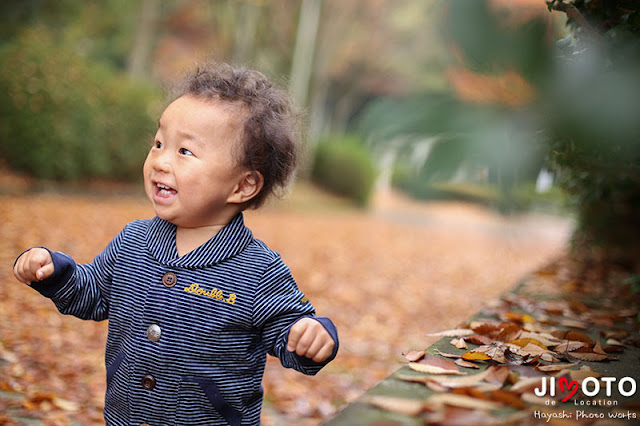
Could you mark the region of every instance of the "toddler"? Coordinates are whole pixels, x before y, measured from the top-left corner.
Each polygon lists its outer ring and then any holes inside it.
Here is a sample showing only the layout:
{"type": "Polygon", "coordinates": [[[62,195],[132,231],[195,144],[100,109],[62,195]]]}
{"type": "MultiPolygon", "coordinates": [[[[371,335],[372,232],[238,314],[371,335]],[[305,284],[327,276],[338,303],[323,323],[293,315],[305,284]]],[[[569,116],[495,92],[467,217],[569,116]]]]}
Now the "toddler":
{"type": "Polygon", "coordinates": [[[154,141],[143,167],[145,191],[157,215],[152,219],[130,222],[90,264],[76,264],[67,254],[34,247],[19,256],[14,266],[14,276],[53,301],[60,312],[91,320],[109,320],[105,359],[107,382],[104,414],[107,425],[259,425],[263,393],[261,385],[267,353],[279,358],[283,366],[313,375],[336,356],[338,345],[337,330],[329,318],[318,317],[278,254],[254,237],[243,221],[243,210],[260,206],[270,194],[286,185],[296,165],[295,119],[286,94],[258,72],[221,64],[208,64],[191,74],[160,118],[154,141]]]}

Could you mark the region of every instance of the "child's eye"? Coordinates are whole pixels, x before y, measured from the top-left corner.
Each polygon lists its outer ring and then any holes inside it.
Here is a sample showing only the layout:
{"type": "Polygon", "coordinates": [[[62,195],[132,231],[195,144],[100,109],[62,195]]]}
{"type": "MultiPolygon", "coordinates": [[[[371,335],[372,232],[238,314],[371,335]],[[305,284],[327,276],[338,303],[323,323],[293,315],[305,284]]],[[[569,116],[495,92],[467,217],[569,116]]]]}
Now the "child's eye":
{"type": "Polygon", "coordinates": [[[158,149],[162,148],[162,142],[159,141],[155,141],[153,145],[154,148],[158,149]]]}
{"type": "Polygon", "coordinates": [[[179,154],[182,155],[186,155],[191,156],[194,154],[191,151],[185,148],[180,148],[179,150],[179,154]]]}

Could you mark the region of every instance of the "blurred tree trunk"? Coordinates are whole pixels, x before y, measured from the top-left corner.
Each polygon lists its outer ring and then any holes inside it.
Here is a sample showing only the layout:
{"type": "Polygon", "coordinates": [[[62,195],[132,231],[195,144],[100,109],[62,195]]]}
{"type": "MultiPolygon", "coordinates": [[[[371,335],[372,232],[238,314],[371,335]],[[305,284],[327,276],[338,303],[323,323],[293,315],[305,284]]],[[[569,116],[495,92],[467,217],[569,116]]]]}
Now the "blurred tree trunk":
{"type": "Polygon", "coordinates": [[[130,77],[137,78],[144,78],[148,71],[150,58],[154,43],[156,22],[158,17],[160,4],[158,0],[142,0],[139,17],[139,23],[133,44],[133,47],[128,58],[127,71],[130,77]]]}
{"type": "Polygon", "coordinates": [[[301,107],[306,106],[314,60],[316,40],[319,22],[321,6],[321,0],[303,0],[301,6],[298,23],[298,26],[290,76],[290,93],[297,104],[301,107]]]}
{"type": "Polygon", "coordinates": [[[238,17],[235,27],[235,40],[232,57],[233,63],[246,63],[253,57],[253,53],[255,48],[258,23],[262,9],[261,5],[254,1],[248,1],[241,4],[240,3],[238,17]]]}

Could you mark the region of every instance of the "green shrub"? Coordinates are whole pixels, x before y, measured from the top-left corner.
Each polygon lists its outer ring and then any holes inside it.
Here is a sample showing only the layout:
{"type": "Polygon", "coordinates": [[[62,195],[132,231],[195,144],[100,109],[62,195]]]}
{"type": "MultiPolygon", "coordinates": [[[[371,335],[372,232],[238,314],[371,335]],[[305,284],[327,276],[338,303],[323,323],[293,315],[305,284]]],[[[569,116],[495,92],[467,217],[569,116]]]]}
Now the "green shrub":
{"type": "Polygon", "coordinates": [[[24,171],[40,178],[61,179],[75,179],[91,177],[133,178],[139,175],[149,144],[145,142],[152,137],[160,98],[156,90],[138,82],[134,83],[123,74],[102,64],[91,62],[73,46],[59,41],[44,27],[27,30],[12,42],[5,44],[0,52],[0,60],[3,66],[0,70],[0,154],[11,168],[24,171]]]}
{"type": "Polygon", "coordinates": [[[344,136],[346,137],[328,139],[319,142],[316,150],[312,168],[312,178],[314,182],[338,194],[346,196],[356,201],[359,205],[364,206],[368,203],[373,187],[377,173],[371,155],[359,138],[354,136],[344,136]]]}

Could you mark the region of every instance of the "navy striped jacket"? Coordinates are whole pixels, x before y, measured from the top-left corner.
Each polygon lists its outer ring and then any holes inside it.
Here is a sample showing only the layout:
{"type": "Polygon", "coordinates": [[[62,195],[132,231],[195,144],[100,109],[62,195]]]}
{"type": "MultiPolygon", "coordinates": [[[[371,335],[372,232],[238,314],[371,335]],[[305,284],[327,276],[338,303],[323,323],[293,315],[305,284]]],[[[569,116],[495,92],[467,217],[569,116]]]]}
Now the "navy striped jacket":
{"type": "Polygon", "coordinates": [[[62,313],[93,320],[110,320],[106,349],[107,385],[104,416],[108,425],[182,425],[259,424],[263,394],[261,384],[267,353],[279,357],[283,366],[313,375],[337,355],[338,341],[336,328],[328,318],[316,317],[336,341],[335,353],[321,364],[286,350],[289,329],[300,317],[315,316],[315,310],[298,287],[279,255],[253,236],[244,224],[242,214],[238,215],[208,242],[179,258],[175,246],[175,225],[158,218],[136,221],[127,225],[90,264],[77,264],[68,256],[59,252],[52,253],[55,271],[52,277],[31,286],[51,299],[62,313]]]}

